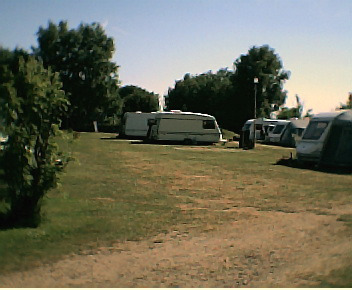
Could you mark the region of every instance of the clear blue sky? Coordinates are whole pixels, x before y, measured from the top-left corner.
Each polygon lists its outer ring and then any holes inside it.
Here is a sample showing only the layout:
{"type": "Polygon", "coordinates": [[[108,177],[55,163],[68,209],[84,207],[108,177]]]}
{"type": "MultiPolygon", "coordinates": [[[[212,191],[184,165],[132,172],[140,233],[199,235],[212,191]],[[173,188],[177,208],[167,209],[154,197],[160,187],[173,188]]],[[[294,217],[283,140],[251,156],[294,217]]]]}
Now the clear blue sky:
{"type": "Polygon", "coordinates": [[[285,69],[291,71],[291,78],[284,84],[289,96],[287,106],[295,106],[294,97],[297,93],[305,103],[305,110],[312,108],[314,112],[329,111],[347,100],[348,92],[352,91],[352,0],[79,0],[0,0],[0,45],[11,50],[17,46],[29,50],[31,46],[37,46],[36,33],[40,26],[47,27],[49,19],[56,23],[62,20],[67,20],[70,28],[76,28],[81,22],[86,23],[98,22],[104,25],[107,35],[115,39],[116,52],[113,60],[120,66],[119,74],[122,85],[133,84],[162,95],[166,93],[168,88],[174,86],[175,80],[182,78],[185,73],[197,74],[226,67],[232,69],[235,59],[246,53],[251,46],[267,44],[274,49],[281,58],[285,69]]]}

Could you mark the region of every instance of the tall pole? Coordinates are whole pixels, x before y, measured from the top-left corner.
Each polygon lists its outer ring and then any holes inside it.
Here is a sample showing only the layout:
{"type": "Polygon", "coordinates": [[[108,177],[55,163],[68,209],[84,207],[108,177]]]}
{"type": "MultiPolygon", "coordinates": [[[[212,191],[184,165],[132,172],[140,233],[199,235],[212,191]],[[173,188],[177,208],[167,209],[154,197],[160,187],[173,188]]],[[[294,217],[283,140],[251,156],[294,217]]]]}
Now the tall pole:
{"type": "Polygon", "coordinates": [[[257,100],[256,102],[257,96],[257,85],[259,81],[257,77],[255,77],[254,80],[254,113],[253,130],[253,148],[255,148],[256,140],[256,114],[257,100]]]}

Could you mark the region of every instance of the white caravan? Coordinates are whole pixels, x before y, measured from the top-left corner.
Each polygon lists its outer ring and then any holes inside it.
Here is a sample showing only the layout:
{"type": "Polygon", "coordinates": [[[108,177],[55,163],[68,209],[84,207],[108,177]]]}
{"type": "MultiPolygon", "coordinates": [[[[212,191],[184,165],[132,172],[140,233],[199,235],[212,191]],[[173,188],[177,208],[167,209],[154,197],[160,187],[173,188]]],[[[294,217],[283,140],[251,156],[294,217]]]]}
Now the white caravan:
{"type": "MultiPolygon", "coordinates": [[[[275,124],[280,120],[269,119],[263,118],[259,118],[255,120],[256,126],[256,140],[260,140],[269,141],[268,138],[268,134],[272,131],[275,126],[275,124]]],[[[253,123],[254,119],[249,119],[251,120],[247,120],[242,128],[242,131],[246,131],[249,130],[249,139],[252,140],[253,138],[253,123]]]]}
{"type": "Polygon", "coordinates": [[[161,141],[182,142],[186,144],[209,143],[215,143],[222,140],[222,135],[215,118],[210,115],[197,113],[177,111],[173,111],[169,112],[163,112],[155,114],[155,121],[150,121],[151,129],[150,134],[148,138],[153,141],[161,141]]]}
{"type": "Polygon", "coordinates": [[[290,121],[286,120],[278,120],[275,124],[275,126],[272,131],[268,133],[269,141],[269,142],[274,143],[280,143],[281,139],[286,128],[290,123],[290,121]]]}
{"type": "Polygon", "coordinates": [[[121,126],[120,131],[120,136],[123,137],[142,138],[146,138],[147,136],[148,131],[149,127],[148,124],[148,120],[154,120],[156,115],[156,112],[149,113],[135,112],[126,112],[123,117],[121,126]]]}
{"type": "MultiPolygon", "coordinates": [[[[351,123],[347,123],[347,132],[351,135],[345,134],[345,145],[352,146],[348,145],[352,142],[351,136],[352,112],[350,109],[345,111],[340,111],[324,113],[317,114],[312,117],[308,125],[303,134],[301,141],[299,141],[296,147],[297,157],[298,161],[305,161],[318,162],[321,160],[322,152],[331,148],[326,148],[327,140],[332,139],[332,141],[338,144],[338,140],[333,140],[338,135],[330,133],[333,125],[337,128],[340,121],[345,119],[351,123]]],[[[347,150],[346,150],[346,152],[352,152],[347,150]]],[[[349,159],[346,156],[345,159],[349,159]]],[[[351,156],[348,157],[351,159],[351,156]]],[[[339,147],[343,147],[342,145],[339,147]]]]}
{"type": "MultiPolygon", "coordinates": [[[[249,131],[249,140],[252,140],[253,138],[253,133],[254,119],[251,119],[247,120],[242,128],[242,132],[249,131]]],[[[260,129],[257,129],[260,127],[261,129],[262,125],[263,124],[258,124],[258,119],[256,119],[256,134],[255,134],[257,141],[260,137],[260,129]]]]}
{"type": "Polygon", "coordinates": [[[281,141],[282,144],[287,146],[296,147],[296,144],[302,139],[303,133],[305,129],[308,125],[310,120],[309,118],[304,118],[306,119],[290,119],[290,125],[286,127],[286,129],[284,133],[283,134],[281,141]]]}
{"type": "Polygon", "coordinates": [[[280,120],[274,119],[269,119],[263,118],[263,121],[262,132],[264,135],[262,138],[263,142],[265,143],[270,142],[269,136],[272,132],[274,129],[276,125],[280,120]]]}

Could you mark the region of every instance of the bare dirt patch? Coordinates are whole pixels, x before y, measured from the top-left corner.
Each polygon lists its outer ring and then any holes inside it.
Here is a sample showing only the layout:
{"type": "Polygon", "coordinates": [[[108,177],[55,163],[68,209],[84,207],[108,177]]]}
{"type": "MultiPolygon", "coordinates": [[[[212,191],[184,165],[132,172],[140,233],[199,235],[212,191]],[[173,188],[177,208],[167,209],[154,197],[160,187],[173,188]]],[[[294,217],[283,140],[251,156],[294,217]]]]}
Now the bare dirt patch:
{"type": "Polygon", "coordinates": [[[304,212],[298,213],[268,212],[258,211],[253,208],[241,208],[235,209],[240,216],[246,217],[217,227],[205,232],[194,231],[180,228],[144,241],[117,243],[113,247],[96,249],[96,251],[68,257],[54,264],[41,266],[30,271],[9,274],[0,278],[0,287],[290,287],[315,286],[314,278],[318,275],[327,275],[333,270],[348,263],[352,238],[342,234],[345,226],[343,222],[338,222],[335,213],[351,213],[351,208],[331,209],[329,216],[304,212]]]}

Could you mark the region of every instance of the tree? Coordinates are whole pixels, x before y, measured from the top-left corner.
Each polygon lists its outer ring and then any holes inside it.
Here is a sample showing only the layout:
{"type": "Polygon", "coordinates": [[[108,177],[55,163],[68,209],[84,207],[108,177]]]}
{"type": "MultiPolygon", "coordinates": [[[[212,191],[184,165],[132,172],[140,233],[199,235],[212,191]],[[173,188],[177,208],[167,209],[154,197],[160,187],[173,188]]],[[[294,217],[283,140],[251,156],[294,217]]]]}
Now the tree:
{"type": "Polygon", "coordinates": [[[349,96],[347,101],[346,104],[341,104],[339,108],[337,109],[352,109],[352,92],[349,92],[349,96]]]}
{"type": "Polygon", "coordinates": [[[314,110],[312,109],[308,109],[304,116],[304,118],[309,118],[313,117],[312,111],[314,110]]]}
{"type": "Polygon", "coordinates": [[[12,54],[2,50],[0,54],[0,109],[3,121],[0,129],[9,137],[4,148],[0,165],[4,173],[4,179],[7,184],[7,190],[3,198],[9,205],[8,212],[0,216],[0,226],[5,227],[26,226],[37,227],[41,220],[41,204],[44,194],[56,185],[58,178],[58,173],[64,168],[56,163],[59,158],[64,164],[69,160],[59,149],[53,139],[59,132],[59,127],[62,117],[68,109],[69,103],[62,89],[62,84],[57,73],[44,69],[43,65],[32,56],[22,56],[16,57],[16,53],[12,54]]]}
{"type": "Polygon", "coordinates": [[[76,29],[69,30],[66,22],[61,21],[57,26],[50,21],[47,29],[40,27],[37,34],[38,38],[39,47],[34,49],[35,54],[42,60],[46,68],[51,67],[54,71],[59,72],[63,85],[64,90],[69,98],[71,105],[69,113],[67,126],[77,130],[91,127],[91,121],[97,121],[101,122],[113,114],[118,114],[121,107],[121,102],[118,95],[118,67],[115,63],[111,61],[115,48],[113,39],[106,36],[104,29],[97,22],[90,25],[82,24],[76,29]]]}
{"type": "Polygon", "coordinates": [[[297,105],[298,106],[290,108],[286,107],[282,108],[282,109],[278,115],[277,118],[278,119],[286,120],[292,118],[300,118],[302,117],[303,109],[303,104],[300,99],[298,95],[296,95],[296,99],[297,105]]]}
{"type": "Polygon", "coordinates": [[[287,95],[283,88],[284,82],[289,79],[289,72],[284,70],[282,64],[280,57],[276,54],[274,50],[267,45],[259,47],[253,47],[249,49],[248,53],[239,57],[234,63],[234,72],[233,83],[234,91],[230,106],[233,110],[233,114],[237,116],[233,121],[237,120],[234,129],[238,131],[243,124],[248,119],[253,118],[254,114],[254,78],[258,78],[259,82],[257,85],[256,102],[256,117],[269,117],[273,106],[278,107],[285,103],[287,95]]]}
{"type": "Polygon", "coordinates": [[[119,94],[122,99],[123,104],[122,107],[122,113],[129,112],[133,112],[137,111],[148,112],[157,111],[159,108],[159,95],[147,91],[139,87],[130,85],[128,86],[124,86],[119,89],[119,94]]]}
{"type": "Polygon", "coordinates": [[[194,76],[186,74],[182,80],[176,81],[174,89],[169,89],[166,99],[167,109],[185,109],[195,112],[207,113],[215,116],[221,127],[237,132],[240,131],[245,121],[254,117],[254,88],[255,90],[254,78],[259,78],[259,83],[255,85],[257,90],[256,97],[256,117],[269,117],[273,106],[278,107],[285,103],[286,93],[283,89],[283,84],[289,77],[289,72],[283,70],[281,61],[279,57],[268,45],[260,47],[252,47],[247,54],[240,56],[234,63],[234,72],[223,68],[216,73],[209,72],[194,76]]]}
{"type": "Polygon", "coordinates": [[[228,97],[231,93],[232,86],[231,81],[232,72],[225,69],[221,69],[216,73],[212,73],[211,71],[198,75],[193,76],[187,73],[182,80],[176,81],[174,88],[170,88],[166,97],[166,103],[167,109],[179,109],[186,111],[205,113],[215,116],[220,125],[224,125],[226,117],[225,113],[227,104],[228,97]]]}
{"type": "Polygon", "coordinates": [[[26,59],[28,58],[30,54],[26,51],[25,50],[16,48],[16,49],[12,51],[8,49],[6,49],[0,46],[0,66],[3,73],[4,70],[6,66],[11,72],[11,70],[15,70],[18,65],[18,60],[21,56],[25,58],[26,59]]]}

